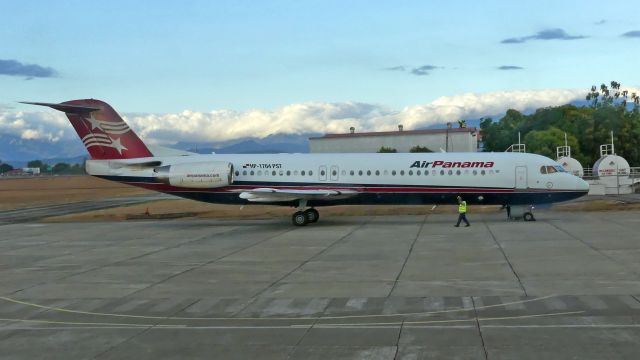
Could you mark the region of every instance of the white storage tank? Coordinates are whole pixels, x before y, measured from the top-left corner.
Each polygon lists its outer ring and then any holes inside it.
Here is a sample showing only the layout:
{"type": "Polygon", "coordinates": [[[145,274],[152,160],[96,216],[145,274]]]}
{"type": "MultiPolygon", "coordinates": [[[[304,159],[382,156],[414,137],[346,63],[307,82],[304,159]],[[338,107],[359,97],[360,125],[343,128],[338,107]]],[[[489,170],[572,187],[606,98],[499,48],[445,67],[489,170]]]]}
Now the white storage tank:
{"type": "Polygon", "coordinates": [[[557,160],[567,172],[576,176],[583,177],[584,175],[584,171],[583,167],[580,162],[576,159],[568,156],[563,156],[557,159],[557,160]]]}
{"type": "Polygon", "coordinates": [[[612,154],[608,155],[605,155],[600,158],[596,162],[593,167],[593,174],[601,177],[606,176],[628,176],[630,173],[630,167],[628,162],[623,158],[617,155],[612,154]]]}

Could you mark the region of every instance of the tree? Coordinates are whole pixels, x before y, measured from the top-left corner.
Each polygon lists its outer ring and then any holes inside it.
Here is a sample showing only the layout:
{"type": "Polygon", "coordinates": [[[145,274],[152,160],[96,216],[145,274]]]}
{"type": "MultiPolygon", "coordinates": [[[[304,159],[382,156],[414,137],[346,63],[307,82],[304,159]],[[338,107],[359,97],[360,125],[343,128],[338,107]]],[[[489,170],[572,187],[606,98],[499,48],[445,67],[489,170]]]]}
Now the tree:
{"type": "Polygon", "coordinates": [[[6,163],[2,163],[1,165],[0,163],[0,173],[5,173],[14,169],[12,166],[6,163]]]}
{"type": "Polygon", "coordinates": [[[53,172],[56,173],[61,173],[66,172],[70,169],[70,165],[66,163],[58,163],[53,166],[53,172]]]}
{"type": "MultiPolygon", "coordinates": [[[[557,147],[564,145],[564,136],[565,132],[555,127],[550,128],[545,130],[535,130],[528,133],[524,138],[524,142],[527,146],[527,151],[546,156],[555,159],[557,147]]],[[[578,149],[578,141],[574,135],[567,135],[567,143],[573,149],[578,149]]],[[[571,155],[580,161],[585,159],[580,159],[582,156],[574,151],[571,155]]]]}
{"type": "Polygon", "coordinates": [[[429,153],[434,152],[429,149],[429,148],[416,145],[409,150],[410,153],[429,153]]]}
{"type": "Polygon", "coordinates": [[[378,153],[397,153],[397,150],[395,148],[387,147],[382,146],[378,151],[378,153]]]}
{"type": "Polygon", "coordinates": [[[27,167],[32,168],[40,168],[43,166],[43,162],[40,160],[32,160],[27,163],[27,167]]]}
{"type": "MultiPolygon", "coordinates": [[[[615,81],[611,81],[609,86],[603,83],[601,84],[599,88],[593,85],[586,96],[586,100],[591,102],[591,107],[595,108],[613,106],[618,106],[626,108],[628,101],[628,97],[629,93],[628,90],[620,90],[621,84],[615,81]]],[[[635,92],[631,94],[631,100],[634,104],[634,108],[637,109],[640,105],[640,97],[635,92]]]]}

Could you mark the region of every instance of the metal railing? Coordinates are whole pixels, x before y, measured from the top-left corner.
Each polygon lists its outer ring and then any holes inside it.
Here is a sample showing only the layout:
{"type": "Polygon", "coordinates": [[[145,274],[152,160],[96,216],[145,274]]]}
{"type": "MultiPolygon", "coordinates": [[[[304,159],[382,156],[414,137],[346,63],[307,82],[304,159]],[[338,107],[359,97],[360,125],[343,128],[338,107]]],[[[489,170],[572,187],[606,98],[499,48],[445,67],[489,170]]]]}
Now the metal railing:
{"type": "MultiPolygon", "coordinates": [[[[587,180],[592,179],[598,179],[599,175],[593,173],[593,168],[584,168],[584,170],[583,179],[587,180]]],[[[619,175],[622,176],[628,176],[631,178],[640,178],[640,167],[631,167],[628,175],[619,175]]]]}

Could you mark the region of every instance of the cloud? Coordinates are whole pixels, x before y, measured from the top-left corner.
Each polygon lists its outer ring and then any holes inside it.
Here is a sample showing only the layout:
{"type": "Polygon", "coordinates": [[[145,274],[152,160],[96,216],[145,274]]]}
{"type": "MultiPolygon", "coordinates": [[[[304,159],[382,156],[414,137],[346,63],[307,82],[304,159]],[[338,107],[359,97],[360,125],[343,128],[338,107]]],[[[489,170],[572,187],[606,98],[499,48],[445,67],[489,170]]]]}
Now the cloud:
{"type": "Polygon", "coordinates": [[[383,70],[392,71],[399,71],[404,72],[406,69],[406,67],[401,65],[398,66],[388,67],[383,70]]]}
{"type": "Polygon", "coordinates": [[[496,68],[499,70],[523,70],[524,68],[519,66],[509,65],[503,65],[496,68]]]}
{"type": "Polygon", "coordinates": [[[606,23],[607,21],[604,19],[602,19],[596,22],[594,22],[594,25],[602,25],[606,23]]]}
{"type": "MultiPolygon", "coordinates": [[[[397,129],[397,124],[403,124],[407,130],[427,127],[436,124],[443,124],[461,119],[475,119],[486,116],[498,117],[511,108],[526,112],[542,107],[562,105],[584,97],[586,89],[552,89],[529,91],[508,91],[477,94],[473,93],[441,97],[429,103],[411,106],[400,110],[392,109],[376,104],[357,102],[313,102],[293,104],[272,110],[249,110],[245,111],[217,110],[209,112],[199,112],[187,110],[178,113],[158,114],[123,114],[126,121],[149,144],[171,145],[180,142],[216,142],[250,137],[263,138],[274,134],[345,133],[352,126],[361,131],[388,131],[397,129]]],[[[10,109],[0,109],[0,134],[7,133],[26,139],[44,139],[52,142],[71,139],[77,136],[63,113],[52,111],[17,112],[10,109]]],[[[640,88],[627,90],[640,92],[640,88]]]]}
{"type": "Polygon", "coordinates": [[[442,68],[434,65],[424,65],[419,67],[414,68],[409,72],[414,75],[419,76],[429,75],[432,70],[442,68]]]}
{"type": "Polygon", "coordinates": [[[580,35],[570,35],[566,33],[563,29],[557,28],[552,29],[548,29],[540,31],[533,35],[521,37],[508,38],[501,41],[501,43],[506,44],[523,43],[532,40],[574,40],[586,38],[586,36],[580,35]]]}
{"type": "Polygon", "coordinates": [[[69,123],[64,114],[51,112],[17,112],[7,107],[5,108],[0,108],[0,134],[5,134],[14,135],[26,140],[46,140],[52,142],[56,142],[64,138],[70,138],[75,135],[75,131],[71,128],[69,123]]]}
{"type": "Polygon", "coordinates": [[[16,60],[6,60],[0,59],[0,75],[17,76],[26,76],[29,80],[33,78],[39,77],[40,78],[53,77],[57,75],[57,73],[54,69],[49,67],[45,67],[35,64],[28,64],[22,63],[16,60]]]}
{"type": "Polygon", "coordinates": [[[640,38],[640,30],[636,30],[634,31],[629,31],[621,35],[622,37],[633,38],[640,38]]]}

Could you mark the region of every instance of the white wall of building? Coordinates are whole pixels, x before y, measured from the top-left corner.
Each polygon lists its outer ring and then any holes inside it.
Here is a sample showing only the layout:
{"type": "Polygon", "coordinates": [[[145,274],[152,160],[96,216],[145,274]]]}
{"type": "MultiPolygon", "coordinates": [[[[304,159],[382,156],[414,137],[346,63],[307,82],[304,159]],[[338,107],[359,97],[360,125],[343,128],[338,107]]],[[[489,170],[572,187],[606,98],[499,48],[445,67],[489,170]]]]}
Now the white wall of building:
{"type": "MultiPolygon", "coordinates": [[[[345,134],[338,137],[329,136],[309,139],[310,153],[369,153],[378,152],[382,146],[396,149],[399,152],[408,152],[412,147],[417,146],[426,147],[435,152],[439,152],[440,149],[447,150],[447,136],[446,132],[440,132],[431,134],[413,133],[410,131],[400,131],[393,133],[388,133],[384,135],[350,134],[345,134]]],[[[478,131],[451,131],[448,135],[448,152],[476,152],[478,147],[478,131]]]]}

